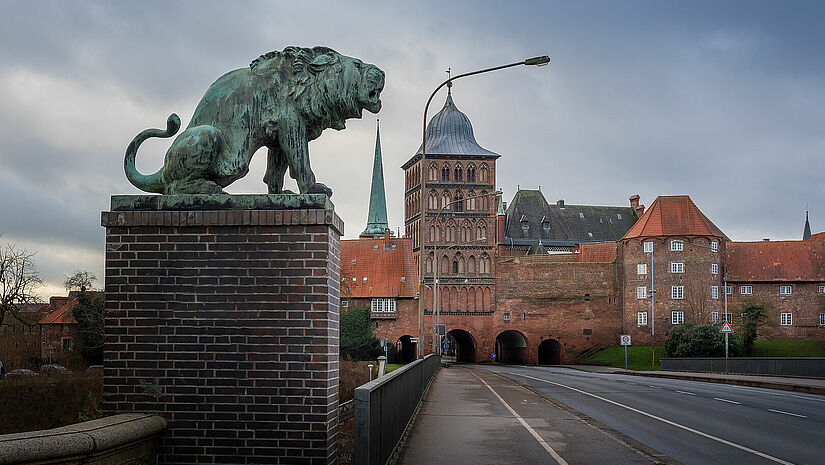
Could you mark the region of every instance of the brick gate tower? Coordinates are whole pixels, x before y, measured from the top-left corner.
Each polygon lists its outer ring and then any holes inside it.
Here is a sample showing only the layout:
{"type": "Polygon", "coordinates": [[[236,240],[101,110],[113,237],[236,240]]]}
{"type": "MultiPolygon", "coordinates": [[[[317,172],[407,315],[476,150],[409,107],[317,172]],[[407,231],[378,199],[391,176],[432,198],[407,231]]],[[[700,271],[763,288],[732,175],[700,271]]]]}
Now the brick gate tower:
{"type": "MultiPolygon", "coordinates": [[[[402,167],[405,171],[405,235],[411,238],[416,265],[419,270],[423,247],[426,316],[432,314],[434,271],[438,267],[439,286],[438,291],[441,316],[491,313],[494,304],[495,226],[497,201],[489,195],[495,191],[496,160],[501,156],[482,147],[476,141],[470,119],[457,108],[449,91],[443,109],[430,120],[426,132],[426,166],[421,166],[422,147],[402,167]],[[424,237],[420,237],[421,225],[421,201],[425,202],[424,237]],[[421,169],[426,169],[426,181],[422,190],[421,181],[421,169]]],[[[429,323],[431,315],[424,319],[429,323]]]]}

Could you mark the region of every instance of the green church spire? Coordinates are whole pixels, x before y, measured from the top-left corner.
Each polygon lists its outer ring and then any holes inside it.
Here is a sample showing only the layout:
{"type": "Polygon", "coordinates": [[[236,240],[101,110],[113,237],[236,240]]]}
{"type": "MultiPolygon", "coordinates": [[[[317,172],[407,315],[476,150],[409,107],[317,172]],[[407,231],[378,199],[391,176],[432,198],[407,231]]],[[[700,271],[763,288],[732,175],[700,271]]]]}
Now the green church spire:
{"type": "Polygon", "coordinates": [[[384,182],[382,157],[380,141],[380,132],[377,121],[376,134],[376,140],[372,180],[368,215],[366,228],[361,234],[361,236],[370,236],[383,235],[388,228],[387,213],[384,182]]]}
{"type": "Polygon", "coordinates": [[[808,211],[806,211],[806,219],[803,232],[803,240],[809,240],[811,236],[811,229],[808,218],[808,211]]]}

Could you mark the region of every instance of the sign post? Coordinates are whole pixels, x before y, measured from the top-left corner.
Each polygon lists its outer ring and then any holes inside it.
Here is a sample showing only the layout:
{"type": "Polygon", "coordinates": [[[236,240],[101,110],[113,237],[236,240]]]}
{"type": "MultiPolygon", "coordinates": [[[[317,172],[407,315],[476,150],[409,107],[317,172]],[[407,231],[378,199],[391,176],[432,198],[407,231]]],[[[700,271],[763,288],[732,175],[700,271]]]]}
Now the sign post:
{"type": "Polygon", "coordinates": [[[624,345],[625,359],[625,368],[627,371],[628,367],[628,360],[627,347],[631,345],[631,336],[629,335],[620,335],[620,343],[623,347],[624,345]]]}
{"type": "Polygon", "coordinates": [[[728,363],[729,343],[729,334],[734,332],[731,327],[729,323],[725,321],[720,330],[720,334],[721,333],[725,334],[725,372],[728,373],[728,363]]]}

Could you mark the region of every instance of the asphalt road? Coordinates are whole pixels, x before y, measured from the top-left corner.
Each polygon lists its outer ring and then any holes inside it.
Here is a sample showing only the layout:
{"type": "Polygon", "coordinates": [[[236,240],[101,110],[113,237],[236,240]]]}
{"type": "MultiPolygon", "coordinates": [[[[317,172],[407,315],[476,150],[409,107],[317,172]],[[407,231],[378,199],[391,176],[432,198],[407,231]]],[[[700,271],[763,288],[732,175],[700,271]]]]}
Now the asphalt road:
{"type": "Polygon", "coordinates": [[[680,380],[585,372],[559,367],[488,366],[484,368],[522,383],[684,464],[825,464],[825,396],[729,385],[680,380]]]}

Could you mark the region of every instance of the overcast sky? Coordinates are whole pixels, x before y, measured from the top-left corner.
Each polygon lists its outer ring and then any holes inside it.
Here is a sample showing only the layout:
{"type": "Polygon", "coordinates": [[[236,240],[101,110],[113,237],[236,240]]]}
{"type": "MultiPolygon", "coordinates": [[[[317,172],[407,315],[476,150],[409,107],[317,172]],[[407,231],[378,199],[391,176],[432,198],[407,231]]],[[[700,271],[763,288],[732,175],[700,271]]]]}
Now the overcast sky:
{"type": "MultiPolygon", "coordinates": [[[[814,232],[825,230],[825,20],[825,2],[590,1],[586,2],[419,1],[411,2],[128,2],[0,1],[0,239],[37,252],[38,267],[47,283],[42,295],[61,294],[63,277],[80,268],[103,276],[104,229],[100,225],[100,212],[107,209],[111,194],[139,194],[123,175],[124,148],[143,128],[162,127],[168,114],[178,112],[185,126],[207,86],[227,71],[245,66],[260,54],[292,45],[325,45],[378,66],[386,72],[381,128],[390,227],[403,227],[403,164],[419,146],[424,102],[450,66],[455,74],[548,53],[553,61],[547,68],[519,67],[458,81],[452,90],[457,106],[471,118],[479,144],[502,155],[498,162],[498,183],[509,201],[517,187],[542,189],[549,202],[563,197],[570,204],[625,205],[635,192],[647,206],[658,195],[689,194],[702,211],[733,240],[800,239],[807,204],[814,232]]],[[[314,172],[336,192],[332,199],[346,226],[346,237],[356,237],[366,223],[376,116],[366,112],[362,120],[350,120],[345,131],[328,130],[310,146],[314,172]]],[[[264,193],[265,152],[253,158],[251,174],[227,188],[230,193],[264,193]]],[[[146,174],[158,170],[170,140],[146,141],[137,156],[137,167],[146,174]]],[[[442,106],[445,94],[435,97],[431,115],[442,106]]]]}

